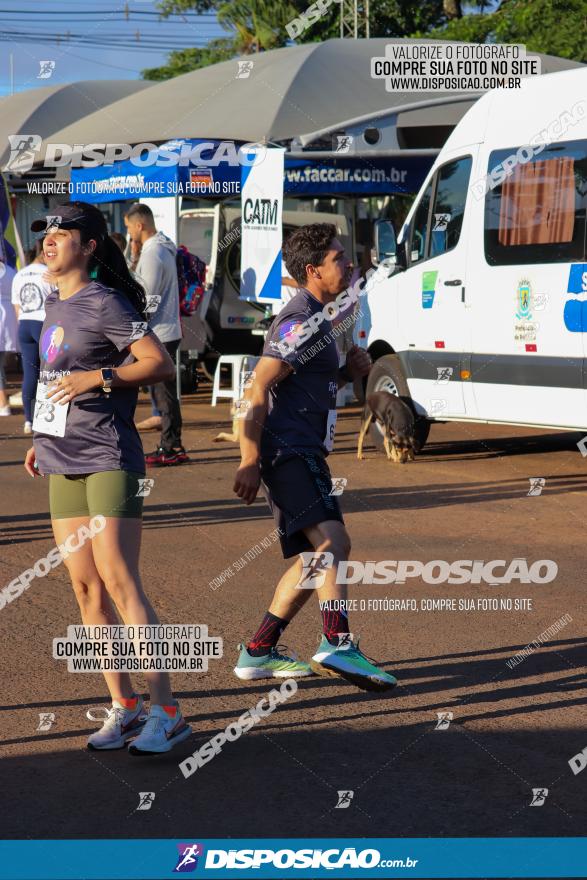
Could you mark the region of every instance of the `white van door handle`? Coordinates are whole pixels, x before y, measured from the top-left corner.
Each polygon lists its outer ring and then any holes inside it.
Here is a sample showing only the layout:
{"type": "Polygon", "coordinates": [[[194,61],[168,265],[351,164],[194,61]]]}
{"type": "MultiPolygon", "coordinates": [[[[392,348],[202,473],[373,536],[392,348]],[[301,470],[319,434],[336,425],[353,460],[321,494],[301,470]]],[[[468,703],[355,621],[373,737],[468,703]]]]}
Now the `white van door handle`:
{"type": "Polygon", "coordinates": [[[454,279],[452,280],[447,280],[444,282],[445,286],[462,286],[462,282],[461,279],[454,279]]]}

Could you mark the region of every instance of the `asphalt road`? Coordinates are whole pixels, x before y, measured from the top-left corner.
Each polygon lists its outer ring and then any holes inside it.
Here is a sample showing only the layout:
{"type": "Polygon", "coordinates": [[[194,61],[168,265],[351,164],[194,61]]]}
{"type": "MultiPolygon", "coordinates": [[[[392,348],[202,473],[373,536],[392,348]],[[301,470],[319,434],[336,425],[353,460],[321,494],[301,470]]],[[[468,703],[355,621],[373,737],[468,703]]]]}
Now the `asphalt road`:
{"type": "MultiPolygon", "coordinates": [[[[332,475],[348,479],[342,500],[356,560],[554,560],[559,575],[550,584],[428,584],[415,577],[403,585],[363,584],[350,588],[353,599],[416,598],[418,611],[359,610],[351,614],[351,626],[365,652],[397,675],[400,685],[388,695],[371,695],[334,679],[308,678],[288,701],[186,781],[177,764],[271,690],[271,682],[241,683],[232,674],[238,641],[252,634],[285,565],[275,544],[214,590],[209,583],[275,528],[263,499],[247,509],[231,494],[237,447],[211,442],[218,430],[228,430],[228,404],[210,408],[208,392],[184,404],[185,444],[192,458],[188,465],[153,472],[155,483],[146,505],[142,570],[146,588],[163,622],[204,624],[225,642],[223,659],[211,661],[208,674],[175,674],[172,681],[194,734],[171,754],[155,759],[133,759],[124,752],[92,753],[84,745],[94,728],[85,711],[107,705],[106,690],[99,674],[71,674],[52,655],[52,641],[80,618],[63,566],[32,582],[28,591],[0,610],[3,661],[1,723],[3,837],[13,838],[93,838],[320,837],[581,836],[587,824],[586,774],[573,775],[568,762],[587,745],[585,725],[584,524],[587,462],[575,446],[581,435],[495,426],[437,425],[423,454],[407,466],[391,464],[370,446],[362,463],[355,458],[359,410],[350,408],[340,415],[336,451],[330,458],[332,475]],[[425,610],[422,599],[506,600],[499,610],[425,610]],[[535,640],[538,644],[523,661],[508,667],[506,661],[535,640]],[[141,790],[156,793],[151,810],[137,810],[141,790]],[[571,618],[553,638],[538,638],[566,614],[571,618]],[[531,477],[546,479],[541,495],[528,496],[531,477]],[[543,805],[531,807],[532,789],[549,789],[543,805]],[[338,791],[354,791],[350,806],[337,809],[338,791]],[[448,729],[436,729],[439,711],[453,713],[448,729]],[[55,714],[49,730],[38,731],[40,713],[55,714]],[[531,608],[515,610],[515,599],[531,600],[531,608]]],[[[0,419],[2,586],[53,548],[46,484],[26,476],[21,464],[27,444],[20,416],[0,419]]],[[[321,625],[314,597],[284,635],[285,642],[305,658],[313,652],[321,625]]],[[[156,445],[156,435],[144,435],[146,448],[156,445]]],[[[144,396],[138,414],[148,414],[144,396]]]]}

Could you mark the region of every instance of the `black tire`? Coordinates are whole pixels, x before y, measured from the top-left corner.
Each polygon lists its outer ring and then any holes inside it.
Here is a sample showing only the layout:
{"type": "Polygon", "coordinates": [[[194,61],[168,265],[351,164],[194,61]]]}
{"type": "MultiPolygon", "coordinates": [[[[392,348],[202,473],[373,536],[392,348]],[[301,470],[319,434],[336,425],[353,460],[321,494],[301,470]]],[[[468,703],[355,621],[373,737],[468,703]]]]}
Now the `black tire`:
{"type": "Polygon", "coordinates": [[[181,372],[181,390],[182,394],[189,394],[197,392],[199,379],[198,378],[196,360],[189,360],[182,363],[181,372]]]}
{"type": "MultiPolygon", "coordinates": [[[[366,390],[366,396],[377,391],[387,391],[400,397],[414,411],[415,421],[415,435],[417,447],[416,451],[420,452],[426,443],[430,432],[431,422],[423,416],[417,414],[398,355],[391,354],[379,358],[374,364],[369,373],[366,390]]],[[[379,450],[383,450],[383,434],[378,424],[373,420],[369,429],[369,434],[371,441],[379,450]]]]}

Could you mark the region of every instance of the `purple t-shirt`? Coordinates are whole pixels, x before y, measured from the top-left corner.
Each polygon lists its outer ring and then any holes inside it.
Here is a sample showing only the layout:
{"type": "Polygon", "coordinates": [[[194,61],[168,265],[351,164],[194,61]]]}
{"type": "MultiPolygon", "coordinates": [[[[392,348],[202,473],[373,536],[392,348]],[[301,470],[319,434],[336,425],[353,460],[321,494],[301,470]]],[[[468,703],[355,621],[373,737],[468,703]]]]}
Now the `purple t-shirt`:
{"type": "MultiPolygon", "coordinates": [[[[48,384],[71,372],[121,366],[135,361],[128,349],[132,343],[151,332],[146,323],[122,293],[93,281],[66,300],[60,300],[58,291],[52,291],[45,300],[46,316],[40,336],[40,382],[48,384]]],[[[34,432],[35,455],[40,472],[44,474],[87,474],[101,471],[122,470],[145,473],[144,454],[141,441],[134,423],[134,415],[138,393],[138,388],[113,388],[109,394],[97,389],[77,396],[70,402],[64,437],[57,437],[34,432]]]]}

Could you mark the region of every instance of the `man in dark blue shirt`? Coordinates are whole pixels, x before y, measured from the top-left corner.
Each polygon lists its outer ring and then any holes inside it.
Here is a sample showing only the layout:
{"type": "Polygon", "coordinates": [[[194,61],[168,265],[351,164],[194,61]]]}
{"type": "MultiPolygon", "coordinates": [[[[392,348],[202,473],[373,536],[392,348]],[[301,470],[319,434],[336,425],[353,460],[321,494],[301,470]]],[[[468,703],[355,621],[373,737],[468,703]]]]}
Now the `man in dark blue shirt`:
{"type": "Polygon", "coordinates": [[[353,268],[332,224],[314,224],[297,229],[284,243],[283,258],[289,272],[302,287],[274,319],[245,401],[246,412],[240,429],[241,463],[236,475],[234,491],[247,504],[252,504],[261,486],[278,526],[284,559],[297,556],[296,562],[281,578],[271,604],[253,638],[241,646],[235,674],[245,680],[269,677],[307,676],[314,672],[342,677],[367,690],[385,690],[396,685],[396,679],[367,660],[350,634],[346,606],[346,584],[337,584],[338,563],[347,560],[351,545],[337,498],[332,492],[332,481],[326,458],[333,446],[338,387],[368,374],[372,362],[367,352],[353,345],[341,370],[331,318],[352,310],[353,297],[347,294],[353,268]],[[279,653],[277,647],[280,635],[311,594],[313,586],[320,589],[324,635],[310,665],[279,653]]]}

